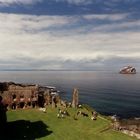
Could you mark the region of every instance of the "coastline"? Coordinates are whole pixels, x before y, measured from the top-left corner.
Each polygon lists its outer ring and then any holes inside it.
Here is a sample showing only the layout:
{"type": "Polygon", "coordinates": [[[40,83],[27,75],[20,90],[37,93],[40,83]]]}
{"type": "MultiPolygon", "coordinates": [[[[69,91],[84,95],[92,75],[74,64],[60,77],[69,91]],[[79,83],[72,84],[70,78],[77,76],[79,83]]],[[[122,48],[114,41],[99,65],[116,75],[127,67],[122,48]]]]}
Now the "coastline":
{"type": "MultiPolygon", "coordinates": [[[[21,95],[25,97],[32,94],[33,92],[36,93],[38,92],[38,96],[43,96],[46,94],[50,96],[51,95],[51,104],[53,108],[57,107],[57,105],[56,104],[60,104],[60,102],[63,103],[64,106],[67,106],[67,102],[68,104],[71,102],[63,101],[61,98],[56,88],[51,86],[43,86],[32,84],[22,84],[10,82],[9,83],[5,82],[6,83],[0,83],[1,93],[2,97],[3,96],[5,104],[6,104],[11,101],[7,100],[9,95],[10,99],[13,93],[15,93],[20,96],[22,96],[21,95]],[[54,101],[53,103],[52,97],[56,97],[56,103],[54,101]],[[11,94],[8,94],[9,93],[11,94]]],[[[133,119],[131,118],[128,119],[118,118],[118,116],[112,117],[114,116],[106,116],[100,115],[101,118],[107,120],[105,119],[110,119],[112,122],[112,129],[116,130],[128,135],[138,137],[136,138],[140,139],[140,119],[138,118],[135,119],[135,116],[133,119]]],[[[84,105],[84,106],[87,110],[91,112],[95,111],[93,108],[88,105],[84,105]]],[[[38,107],[42,108],[46,107],[43,105],[49,105],[49,103],[43,104],[40,103],[40,106],[38,103],[38,107]]],[[[47,101],[47,98],[46,99],[47,101]]]]}
{"type": "MultiPolygon", "coordinates": [[[[11,94],[15,92],[15,90],[18,90],[16,91],[20,96],[20,94],[24,93],[27,94],[25,95],[30,94],[31,96],[32,92],[40,92],[41,94],[45,94],[45,92],[48,92],[52,94],[52,95],[55,94],[61,96],[61,92],[62,91],[59,91],[55,86],[47,85],[49,86],[30,83],[17,83],[10,81],[12,82],[0,82],[0,96],[1,95],[7,94],[8,91],[9,93],[11,94]],[[15,89],[16,88],[18,87],[13,88],[13,90],[11,87],[11,89],[9,88],[7,91],[7,89],[6,85],[7,86],[9,85],[20,86],[23,88],[15,89]],[[5,87],[1,86],[2,85],[4,84],[5,87]],[[8,90],[12,90],[10,92],[8,90]],[[2,89],[5,88],[6,88],[6,89],[2,89]],[[29,86],[29,90],[28,88],[29,86]],[[25,91],[24,89],[25,87],[25,91]],[[21,91],[22,89],[22,93],[21,91]],[[37,90],[39,91],[36,91],[37,90]]],[[[121,120],[130,120],[128,119],[133,120],[131,119],[135,120],[140,119],[139,115],[137,118],[137,116],[129,117],[124,117],[117,115],[117,119],[118,118],[121,120]]],[[[111,114],[104,112],[106,113],[100,113],[104,116],[111,116],[116,115],[116,113],[109,115],[111,114]]],[[[64,100],[67,102],[70,102],[70,100],[68,101],[65,99],[63,99],[64,100]]],[[[89,104],[86,105],[90,106],[89,104]]],[[[61,99],[62,101],[62,97],[61,97],[61,99]]],[[[84,104],[86,103],[81,103],[84,104]]],[[[95,107],[90,107],[93,108],[95,107]]]]}
{"type": "Polygon", "coordinates": [[[139,110],[140,102],[139,86],[140,78],[140,74],[138,73],[135,75],[121,75],[112,71],[113,72],[94,72],[96,71],[90,72],[71,72],[69,71],[63,72],[57,71],[59,72],[51,72],[47,71],[41,72],[37,71],[33,72],[25,71],[27,72],[2,72],[0,73],[1,81],[5,82],[6,81],[13,81],[19,83],[36,83],[40,85],[51,85],[57,87],[61,92],[61,97],[69,101],[71,97],[71,93],[73,89],[73,87],[78,87],[80,90],[80,102],[88,104],[94,108],[99,112],[106,115],[114,115],[117,111],[117,115],[122,117],[125,118],[129,118],[134,116],[139,117],[140,115],[140,108],[139,110]]]}

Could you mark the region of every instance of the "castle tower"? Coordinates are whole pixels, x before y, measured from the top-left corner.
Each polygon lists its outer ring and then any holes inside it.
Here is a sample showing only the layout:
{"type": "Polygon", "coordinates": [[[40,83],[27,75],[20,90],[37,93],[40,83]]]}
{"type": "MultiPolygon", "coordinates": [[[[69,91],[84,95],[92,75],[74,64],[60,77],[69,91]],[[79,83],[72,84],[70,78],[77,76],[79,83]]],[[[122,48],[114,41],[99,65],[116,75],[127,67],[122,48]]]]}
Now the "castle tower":
{"type": "Polygon", "coordinates": [[[75,108],[78,106],[79,102],[79,92],[77,88],[74,88],[73,93],[72,103],[72,107],[75,108]]]}

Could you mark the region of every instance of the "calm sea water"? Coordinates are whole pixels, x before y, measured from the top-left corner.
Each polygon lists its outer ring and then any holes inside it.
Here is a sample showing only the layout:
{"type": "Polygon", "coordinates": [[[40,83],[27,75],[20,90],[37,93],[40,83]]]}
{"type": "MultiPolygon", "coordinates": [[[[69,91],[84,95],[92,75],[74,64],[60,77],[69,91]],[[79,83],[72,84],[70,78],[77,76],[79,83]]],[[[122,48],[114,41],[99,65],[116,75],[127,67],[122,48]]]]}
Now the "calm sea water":
{"type": "Polygon", "coordinates": [[[0,80],[1,82],[8,81],[12,81],[22,83],[35,83],[37,84],[55,86],[58,90],[62,91],[62,97],[67,100],[71,101],[73,88],[75,87],[79,89],[80,102],[83,103],[88,104],[93,107],[99,112],[105,115],[109,115],[116,114],[122,117],[140,117],[140,72],[135,75],[124,75],[113,72],[105,72],[99,71],[101,72],[91,71],[1,71],[0,74],[0,80]]]}

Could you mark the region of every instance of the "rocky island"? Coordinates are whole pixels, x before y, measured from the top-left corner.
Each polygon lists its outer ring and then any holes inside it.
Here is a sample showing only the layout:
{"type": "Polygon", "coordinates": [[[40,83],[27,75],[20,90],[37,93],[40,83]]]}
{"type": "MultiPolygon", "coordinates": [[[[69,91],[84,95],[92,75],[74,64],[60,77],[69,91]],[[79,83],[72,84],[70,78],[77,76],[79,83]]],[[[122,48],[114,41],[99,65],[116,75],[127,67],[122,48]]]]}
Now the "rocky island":
{"type": "Polygon", "coordinates": [[[119,73],[122,74],[136,74],[136,68],[135,68],[131,66],[127,66],[123,68],[122,68],[119,73]]]}

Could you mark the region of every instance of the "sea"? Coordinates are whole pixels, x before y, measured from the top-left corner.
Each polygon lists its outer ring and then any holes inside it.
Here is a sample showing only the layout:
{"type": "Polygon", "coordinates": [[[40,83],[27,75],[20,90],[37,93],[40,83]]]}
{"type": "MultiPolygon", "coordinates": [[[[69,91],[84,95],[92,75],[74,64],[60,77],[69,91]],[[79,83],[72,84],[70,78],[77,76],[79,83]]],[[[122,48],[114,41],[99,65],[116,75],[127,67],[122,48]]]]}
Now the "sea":
{"type": "Polygon", "coordinates": [[[74,88],[78,88],[79,92],[79,100],[80,104],[87,104],[95,109],[95,110],[104,115],[116,115],[122,118],[135,118],[133,117],[139,118],[140,116],[140,73],[134,74],[119,74],[118,72],[106,71],[0,71],[0,82],[11,82],[9,81],[20,83],[39,84],[43,86],[51,86],[55,87],[60,91],[61,97],[65,100],[71,101],[72,99],[72,93],[74,88]]]}

